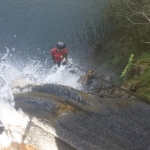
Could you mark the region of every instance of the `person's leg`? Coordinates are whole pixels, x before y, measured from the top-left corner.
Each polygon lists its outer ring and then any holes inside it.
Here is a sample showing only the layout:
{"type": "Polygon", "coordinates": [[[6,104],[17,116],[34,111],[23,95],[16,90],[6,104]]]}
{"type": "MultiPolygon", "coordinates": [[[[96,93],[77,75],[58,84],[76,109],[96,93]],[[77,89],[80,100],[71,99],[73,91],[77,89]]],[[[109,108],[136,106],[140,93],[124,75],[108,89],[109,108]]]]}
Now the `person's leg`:
{"type": "Polygon", "coordinates": [[[61,63],[62,62],[57,62],[57,66],[60,67],[61,63]]]}
{"type": "Polygon", "coordinates": [[[65,61],[61,63],[63,64],[61,65],[66,65],[68,63],[65,61]]]}

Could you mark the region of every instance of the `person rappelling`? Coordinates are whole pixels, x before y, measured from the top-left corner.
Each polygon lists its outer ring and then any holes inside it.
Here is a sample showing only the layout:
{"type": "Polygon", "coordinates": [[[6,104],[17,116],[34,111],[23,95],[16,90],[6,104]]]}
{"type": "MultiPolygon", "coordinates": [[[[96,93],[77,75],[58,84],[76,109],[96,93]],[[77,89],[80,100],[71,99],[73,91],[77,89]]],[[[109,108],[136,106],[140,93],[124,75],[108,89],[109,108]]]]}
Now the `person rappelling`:
{"type": "Polygon", "coordinates": [[[51,50],[50,53],[51,54],[53,63],[57,65],[59,68],[61,64],[64,65],[68,64],[67,63],[67,61],[68,49],[66,48],[66,44],[60,41],[60,42],[57,43],[56,47],[51,50]]]}

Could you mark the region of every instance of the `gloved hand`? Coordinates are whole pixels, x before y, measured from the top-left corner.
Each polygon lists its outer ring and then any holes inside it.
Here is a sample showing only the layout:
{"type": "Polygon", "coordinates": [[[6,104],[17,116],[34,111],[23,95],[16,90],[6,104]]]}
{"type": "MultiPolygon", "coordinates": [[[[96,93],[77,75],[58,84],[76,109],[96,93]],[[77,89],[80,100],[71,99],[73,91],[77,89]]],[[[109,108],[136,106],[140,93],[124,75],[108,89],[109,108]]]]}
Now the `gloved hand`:
{"type": "Polygon", "coordinates": [[[62,63],[62,65],[66,65],[67,63],[66,58],[63,58],[62,63]]]}
{"type": "Polygon", "coordinates": [[[66,58],[63,58],[62,62],[65,62],[66,60],[66,58]]]}

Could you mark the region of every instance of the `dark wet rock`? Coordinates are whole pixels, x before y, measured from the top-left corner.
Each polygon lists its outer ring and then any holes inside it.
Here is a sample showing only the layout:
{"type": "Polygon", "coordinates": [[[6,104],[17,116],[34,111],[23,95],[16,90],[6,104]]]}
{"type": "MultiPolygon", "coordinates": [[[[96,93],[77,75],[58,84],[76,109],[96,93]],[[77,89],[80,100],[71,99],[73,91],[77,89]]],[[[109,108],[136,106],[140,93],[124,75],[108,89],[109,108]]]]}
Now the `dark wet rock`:
{"type": "MultiPolygon", "coordinates": [[[[32,91],[24,93],[18,95],[14,95],[14,99],[16,104],[16,109],[21,108],[25,112],[32,116],[29,133],[30,133],[33,129],[36,133],[36,137],[40,136],[43,139],[42,133],[47,136],[48,141],[49,139],[49,135],[46,135],[46,131],[50,134],[67,143],[76,149],[85,150],[149,150],[150,146],[150,140],[149,142],[150,132],[150,120],[149,116],[150,112],[150,105],[147,104],[137,99],[121,98],[122,97],[114,98],[100,98],[95,95],[90,95],[86,93],[67,87],[59,85],[49,84],[50,85],[35,86],[31,87],[32,91]],[[41,131],[40,133],[36,132],[36,128],[39,127],[41,131]],[[35,115],[38,119],[33,118],[35,115]]],[[[121,92],[116,90],[116,94],[119,94],[121,92]]]]}
{"type": "Polygon", "coordinates": [[[102,44],[99,42],[98,42],[94,45],[94,49],[101,49],[102,48],[102,44]]]}
{"type": "Polygon", "coordinates": [[[139,97],[141,100],[142,98],[142,97],[140,98],[139,96],[135,94],[134,96],[134,92],[138,89],[136,88],[140,85],[138,84],[133,84],[132,86],[128,87],[123,86],[119,86],[115,85],[117,86],[112,86],[111,88],[102,90],[98,93],[93,93],[91,94],[95,94],[99,96],[99,97],[103,97],[118,98],[116,97],[121,98],[135,98],[139,97]]]}
{"type": "Polygon", "coordinates": [[[135,84],[131,84],[128,88],[128,90],[132,92],[136,92],[139,87],[140,89],[141,84],[139,83],[133,83],[135,84]]]}
{"type": "Polygon", "coordinates": [[[0,134],[2,134],[5,129],[5,128],[1,121],[0,122],[0,134]]]}
{"type": "Polygon", "coordinates": [[[105,76],[101,74],[98,74],[98,75],[94,73],[95,72],[91,70],[81,76],[78,80],[78,83],[81,84],[81,85],[83,89],[84,90],[88,92],[99,92],[104,89],[106,90],[112,87],[112,80],[110,76],[105,76]]]}
{"type": "Polygon", "coordinates": [[[131,78],[139,76],[144,73],[145,70],[145,66],[141,66],[139,65],[134,67],[133,67],[127,71],[127,79],[131,79],[131,78]]]}
{"type": "MultiPolygon", "coordinates": [[[[73,102],[79,105],[83,105],[90,106],[91,104],[89,99],[88,101],[86,98],[86,101],[83,95],[82,97],[83,93],[83,92],[75,90],[73,88],[65,86],[63,86],[55,84],[46,84],[42,86],[34,86],[30,87],[31,90],[35,92],[37,92],[51,94],[55,95],[60,96],[68,101],[68,100],[73,102]]],[[[88,98],[90,99],[90,97],[88,98]]]]}

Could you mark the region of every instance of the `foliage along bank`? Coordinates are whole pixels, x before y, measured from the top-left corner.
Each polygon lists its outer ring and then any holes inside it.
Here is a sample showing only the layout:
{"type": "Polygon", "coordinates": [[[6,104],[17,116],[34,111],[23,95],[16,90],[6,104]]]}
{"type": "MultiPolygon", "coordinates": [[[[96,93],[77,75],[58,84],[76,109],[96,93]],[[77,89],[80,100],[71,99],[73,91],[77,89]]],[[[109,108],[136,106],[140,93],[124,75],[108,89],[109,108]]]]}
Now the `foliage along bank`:
{"type": "Polygon", "coordinates": [[[124,1],[120,0],[110,0],[107,8],[105,14],[105,18],[111,34],[107,39],[95,45],[92,51],[92,55],[94,59],[93,62],[100,65],[102,70],[111,70],[117,73],[119,79],[121,79],[126,86],[130,88],[130,90],[137,93],[150,99],[150,54],[150,24],[149,26],[150,20],[150,1],[140,0],[128,0],[124,1]],[[130,59],[132,55],[132,63],[130,59]]]}

